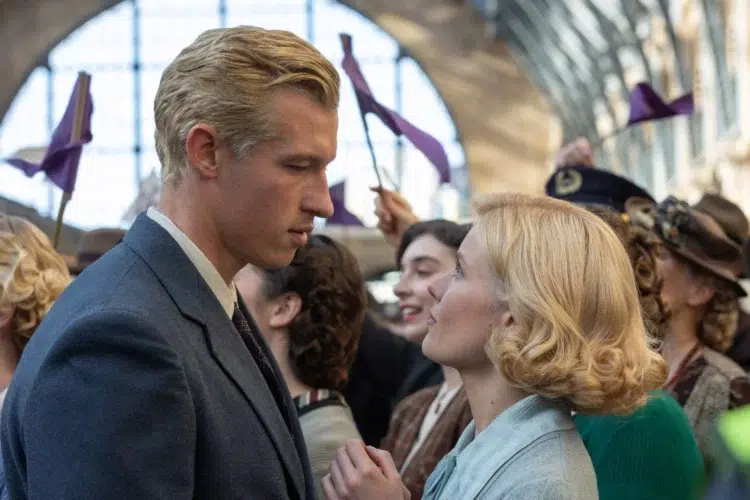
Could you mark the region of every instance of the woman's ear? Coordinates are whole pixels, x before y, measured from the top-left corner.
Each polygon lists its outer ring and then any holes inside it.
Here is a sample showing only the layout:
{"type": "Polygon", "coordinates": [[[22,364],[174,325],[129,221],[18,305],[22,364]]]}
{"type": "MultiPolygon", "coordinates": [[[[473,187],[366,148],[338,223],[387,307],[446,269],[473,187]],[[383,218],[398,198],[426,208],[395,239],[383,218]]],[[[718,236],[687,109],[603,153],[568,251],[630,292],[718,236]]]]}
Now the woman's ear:
{"type": "Polygon", "coordinates": [[[716,293],[716,290],[712,283],[707,279],[699,279],[694,283],[690,284],[687,296],[687,302],[690,306],[697,307],[704,306],[709,303],[716,293]]]}
{"type": "Polygon", "coordinates": [[[300,312],[302,304],[302,299],[297,293],[289,292],[274,299],[269,320],[269,326],[273,328],[287,328],[300,312]]]}
{"type": "Polygon", "coordinates": [[[504,330],[505,329],[509,328],[514,325],[515,321],[512,315],[508,309],[507,308],[502,312],[501,319],[501,324],[504,330]]]}

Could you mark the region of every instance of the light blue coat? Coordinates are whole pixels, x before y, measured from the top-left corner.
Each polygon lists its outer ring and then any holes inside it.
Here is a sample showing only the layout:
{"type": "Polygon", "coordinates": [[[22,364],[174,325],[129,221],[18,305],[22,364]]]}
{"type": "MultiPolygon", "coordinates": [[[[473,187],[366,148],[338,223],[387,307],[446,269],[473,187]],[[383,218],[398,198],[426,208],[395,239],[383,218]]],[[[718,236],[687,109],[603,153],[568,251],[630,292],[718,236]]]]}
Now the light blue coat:
{"type": "Polygon", "coordinates": [[[525,398],[503,412],[483,431],[477,435],[474,421],[467,427],[454,448],[440,463],[428,480],[425,489],[424,500],[523,500],[598,500],[596,477],[592,463],[574,424],[569,407],[536,395],[525,398]]]}

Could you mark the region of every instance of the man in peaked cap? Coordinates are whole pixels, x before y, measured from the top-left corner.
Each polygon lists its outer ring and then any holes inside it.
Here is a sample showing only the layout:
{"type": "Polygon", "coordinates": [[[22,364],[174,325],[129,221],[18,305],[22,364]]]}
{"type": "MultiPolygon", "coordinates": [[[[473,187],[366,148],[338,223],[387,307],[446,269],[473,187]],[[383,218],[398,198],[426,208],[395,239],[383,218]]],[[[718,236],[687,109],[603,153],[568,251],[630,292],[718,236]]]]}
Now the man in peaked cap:
{"type": "MultiPolygon", "coordinates": [[[[706,193],[693,208],[710,216],[719,224],[729,238],[740,247],[744,246],[750,235],[750,223],[741,208],[729,200],[717,194],[706,193]]],[[[725,354],[750,373],[750,316],[740,308],[736,335],[733,344],[725,354]]],[[[747,270],[740,277],[746,277],[747,270]]]]}
{"type": "Polygon", "coordinates": [[[611,172],[594,167],[589,142],[584,138],[579,138],[561,149],[556,161],[557,168],[550,177],[545,186],[545,193],[549,196],[576,204],[590,204],[603,205],[613,209],[620,213],[625,213],[625,202],[632,197],[644,198],[655,202],[651,195],[644,189],[627,179],[611,172]]]}
{"type": "MultiPolygon", "coordinates": [[[[632,415],[614,420],[604,417],[576,415],[576,426],[592,459],[601,498],[653,498],[681,500],[690,497],[694,488],[693,482],[684,480],[702,475],[703,462],[687,417],[677,402],[668,395],[656,391],[645,406],[632,415]]],[[[622,233],[611,220],[605,219],[619,235],[628,248],[632,245],[624,240],[639,241],[633,245],[640,246],[632,255],[644,255],[650,251],[642,244],[652,237],[649,232],[627,222],[626,200],[637,199],[656,204],[647,191],[625,178],[595,167],[587,140],[582,138],[563,147],[558,155],[556,169],[546,183],[546,195],[583,206],[601,216],[604,208],[618,213],[622,219],[622,233]]],[[[649,268],[656,274],[655,254],[651,254],[649,268]]],[[[664,319],[663,308],[660,304],[660,324],[664,319]]],[[[658,238],[653,235],[654,245],[658,238]]],[[[660,289],[652,291],[657,295],[660,289]]]]}

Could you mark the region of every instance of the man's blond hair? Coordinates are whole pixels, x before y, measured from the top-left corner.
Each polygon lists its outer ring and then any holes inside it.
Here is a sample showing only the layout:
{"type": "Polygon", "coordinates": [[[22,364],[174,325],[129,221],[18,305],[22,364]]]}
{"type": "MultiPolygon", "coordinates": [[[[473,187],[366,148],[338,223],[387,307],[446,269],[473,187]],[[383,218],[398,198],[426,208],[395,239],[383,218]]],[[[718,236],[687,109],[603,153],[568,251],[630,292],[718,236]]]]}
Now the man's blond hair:
{"type": "Polygon", "coordinates": [[[228,142],[238,159],[247,158],[254,145],[275,137],[275,124],[268,108],[271,94],[282,87],[298,89],[327,109],[335,110],[338,106],[340,79],[335,67],[312,45],[288,31],[270,30],[249,26],[234,27],[204,31],[169,64],[163,73],[154,103],[156,129],[155,136],[156,148],[162,167],[163,182],[179,182],[187,163],[185,144],[189,130],[198,123],[206,123],[214,126],[221,137],[228,142]]]}

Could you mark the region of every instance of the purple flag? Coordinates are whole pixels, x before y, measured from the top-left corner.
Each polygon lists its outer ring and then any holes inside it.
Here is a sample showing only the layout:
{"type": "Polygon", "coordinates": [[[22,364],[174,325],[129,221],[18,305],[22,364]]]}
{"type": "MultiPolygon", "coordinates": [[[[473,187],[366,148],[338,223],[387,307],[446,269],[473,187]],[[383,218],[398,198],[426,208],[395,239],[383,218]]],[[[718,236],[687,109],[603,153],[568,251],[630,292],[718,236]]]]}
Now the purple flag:
{"type": "Polygon", "coordinates": [[[626,127],[637,123],[668,118],[680,115],[691,115],[694,110],[693,96],[691,92],[666,104],[659,95],[645,82],[642,82],[637,84],[635,89],[631,92],[630,109],[630,115],[626,127]]]}
{"type": "Polygon", "coordinates": [[[346,209],[345,204],[345,180],[330,187],[329,192],[334,209],[333,215],[327,219],[327,224],[335,225],[356,226],[364,226],[360,219],[346,209]]]}
{"type": "Polygon", "coordinates": [[[434,166],[439,174],[441,183],[450,182],[450,167],[446,153],[440,142],[429,134],[418,128],[395,112],[381,105],[374,97],[352,52],[352,36],[341,33],[340,37],[344,54],[342,65],[345,72],[349,77],[354,87],[360,109],[362,114],[372,113],[378,116],[387,127],[397,136],[403,135],[419,150],[423,153],[434,166]]]}
{"type": "Polygon", "coordinates": [[[63,190],[68,195],[72,194],[75,186],[78,168],[83,146],[92,140],[91,125],[91,117],[93,108],[91,95],[89,89],[90,75],[80,72],[64,115],[62,119],[53,133],[49,146],[41,163],[35,163],[19,158],[9,158],[4,160],[9,164],[23,171],[27,176],[32,177],[40,171],[45,172],[49,179],[63,190]],[[76,120],[80,120],[80,134],[76,130],[77,140],[72,137],[77,126],[76,120]],[[77,109],[82,111],[82,115],[79,119],[75,113],[77,109]]]}

